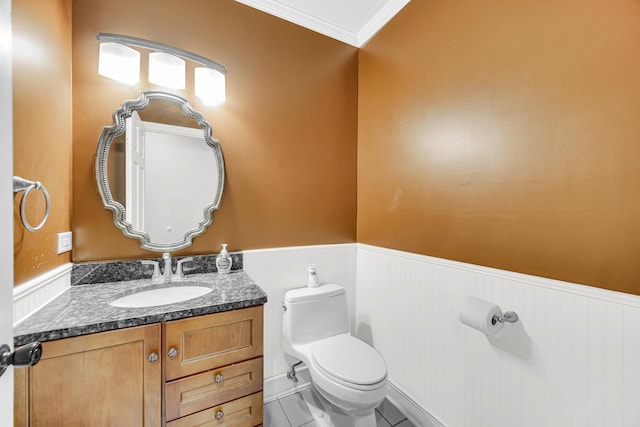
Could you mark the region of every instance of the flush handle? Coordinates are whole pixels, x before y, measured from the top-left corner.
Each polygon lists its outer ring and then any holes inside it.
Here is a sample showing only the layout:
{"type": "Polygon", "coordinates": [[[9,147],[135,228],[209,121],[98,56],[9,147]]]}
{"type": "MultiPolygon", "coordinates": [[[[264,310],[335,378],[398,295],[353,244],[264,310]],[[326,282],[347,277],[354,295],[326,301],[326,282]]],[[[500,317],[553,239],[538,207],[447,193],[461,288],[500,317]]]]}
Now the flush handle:
{"type": "Polygon", "coordinates": [[[17,367],[24,367],[33,366],[39,362],[42,356],[42,345],[38,342],[34,342],[20,347],[13,352],[11,352],[10,347],[5,344],[0,347],[0,376],[5,372],[9,365],[13,365],[17,367]]]}

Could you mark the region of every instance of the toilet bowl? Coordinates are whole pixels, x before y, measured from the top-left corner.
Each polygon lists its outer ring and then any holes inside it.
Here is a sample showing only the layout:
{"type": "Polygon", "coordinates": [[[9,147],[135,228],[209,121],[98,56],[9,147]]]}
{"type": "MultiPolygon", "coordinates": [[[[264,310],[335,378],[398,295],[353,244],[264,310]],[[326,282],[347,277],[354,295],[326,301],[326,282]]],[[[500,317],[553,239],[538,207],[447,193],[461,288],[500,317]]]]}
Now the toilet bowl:
{"type": "Polygon", "coordinates": [[[283,330],[283,347],[286,354],[304,363],[308,368],[313,386],[326,402],[325,408],[329,416],[340,420],[338,426],[368,426],[375,425],[374,409],[385,399],[387,387],[387,372],[384,360],[377,350],[349,333],[349,321],[345,289],[337,285],[323,285],[316,288],[300,288],[286,291],[284,301],[283,330]]]}

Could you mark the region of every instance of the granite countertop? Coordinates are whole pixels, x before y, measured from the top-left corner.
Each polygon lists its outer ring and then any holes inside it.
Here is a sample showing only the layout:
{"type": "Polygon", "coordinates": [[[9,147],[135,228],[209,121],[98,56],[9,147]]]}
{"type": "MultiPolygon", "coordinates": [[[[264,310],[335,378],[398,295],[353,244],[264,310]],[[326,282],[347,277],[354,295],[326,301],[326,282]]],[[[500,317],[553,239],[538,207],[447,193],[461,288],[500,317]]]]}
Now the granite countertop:
{"type": "Polygon", "coordinates": [[[267,303],[267,296],[261,288],[254,283],[244,271],[238,270],[228,274],[208,273],[188,275],[183,281],[166,284],[154,284],[148,279],[73,286],[14,328],[14,345],[18,346],[34,341],[46,341],[172,320],[260,305],[267,303]],[[123,296],[143,290],[172,286],[194,286],[193,285],[212,287],[213,291],[203,296],[177,303],[141,308],[123,308],[113,307],[109,303],[123,296]]]}

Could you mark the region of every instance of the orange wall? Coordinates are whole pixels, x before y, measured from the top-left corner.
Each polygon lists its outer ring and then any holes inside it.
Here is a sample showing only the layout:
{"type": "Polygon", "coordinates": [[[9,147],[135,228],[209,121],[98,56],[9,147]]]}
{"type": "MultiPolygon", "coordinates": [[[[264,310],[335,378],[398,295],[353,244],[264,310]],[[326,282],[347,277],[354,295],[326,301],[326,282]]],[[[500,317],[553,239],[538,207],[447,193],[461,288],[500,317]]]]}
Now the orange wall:
{"type": "Polygon", "coordinates": [[[640,37],[640,1],[614,0],[605,3],[568,0],[514,2],[459,0],[414,0],[359,53],[358,186],[358,241],[418,253],[640,294],[640,37]]]}
{"type": "Polygon", "coordinates": [[[111,113],[125,100],[138,98],[138,91],[153,88],[142,84],[131,88],[97,75],[99,43],[95,39],[98,32],[122,34],[152,40],[203,55],[227,66],[227,104],[217,108],[203,107],[191,93],[184,93],[212,124],[214,137],[221,141],[226,163],[226,183],[220,210],[215,213],[212,226],[179,254],[216,253],[221,242],[228,242],[231,250],[313,244],[355,242],[356,234],[357,49],[229,0],[189,0],[177,2],[163,2],[160,8],[155,0],[79,0],[73,2],[73,69],[74,153],[73,184],[74,261],[149,257],[155,255],[139,248],[139,242],[125,237],[113,224],[112,213],[104,209],[96,188],[93,169],[97,141],[102,127],[112,123],[111,113]]]}
{"type": "MultiPolygon", "coordinates": [[[[97,32],[119,33],[155,40],[208,56],[229,66],[227,104],[212,109],[193,103],[211,123],[225,153],[227,180],[222,204],[210,229],[182,254],[217,252],[220,242],[229,241],[232,250],[355,241],[361,242],[639,294],[640,263],[635,260],[640,244],[640,140],[640,96],[640,55],[640,4],[629,0],[615,0],[606,6],[569,0],[546,2],[413,1],[357,54],[355,49],[229,0],[190,0],[157,8],[154,1],[73,1],[73,199],[74,261],[144,257],[151,256],[112,225],[112,214],[102,208],[93,177],[93,162],[98,135],[122,100],[135,98],[146,86],[124,87],[97,75],[97,32]]],[[[48,60],[45,67],[37,55],[15,54],[15,174],[45,182],[55,203],[46,229],[31,234],[15,223],[16,284],[69,260],[68,255],[55,255],[55,234],[70,228],[69,59],[70,15],[66,1],[18,0],[14,2],[14,34],[27,36],[48,60]]],[[[36,196],[32,207],[43,210],[36,196]]]]}
{"type": "MultiPolygon", "coordinates": [[[[50,194],[51,208],[49,219],[41,230],[34,232],[26,231],[20,220],[20,202],[24,193],[15,193],[14,200],[14,280],[18,284],[70,261],[70,253],[57,255],[57,233],[71,230],[71,133],[71,0],[14,0],[12,5],[13,41],[14,151],[14,175],[43,183],[50,194]]],[[[32,226],[39,225],[46,209],[44,199],[39,191],[33,190],[29,195],[27,205],[27,219],[32,226]]]]}

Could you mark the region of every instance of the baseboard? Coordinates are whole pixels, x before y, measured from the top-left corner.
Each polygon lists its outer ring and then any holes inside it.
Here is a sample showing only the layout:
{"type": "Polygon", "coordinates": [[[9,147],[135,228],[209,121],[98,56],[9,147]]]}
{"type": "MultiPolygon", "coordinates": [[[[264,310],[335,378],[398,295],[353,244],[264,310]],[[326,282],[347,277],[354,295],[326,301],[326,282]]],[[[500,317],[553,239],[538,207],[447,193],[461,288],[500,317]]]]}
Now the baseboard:
{"type": "Polygon", "coordinates": [[[397,386],[392,381],[388,381],[387,399],[395,406],[416,426],[429,427],[446,427],[444,423],[439,420],[419,405],[406,393],[397,386]]]}
{"type": "Polygon", "coordinates": [[[14,288],[13,291],[13,321],[15,326],[58,296],[70,287],[71,277],[72,263],[66,263],[51,270],[14,288]]]}
{"type": "Polygon", "coordinates": [[[291,380],[287,378],[286,374],[283,374],[268,378],[264,380],[263,397],[264,403],[268,403],[277,399],[296,393],[305,389],[310,386],[311,381],[307,366],[296,368],[296,375],[298,379],[298,383],[295,383],[291,380]]]}

